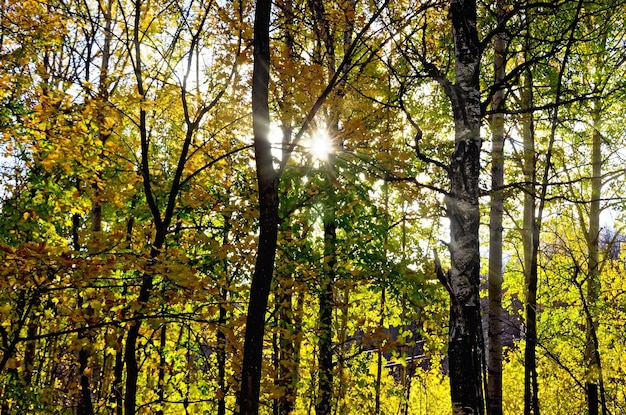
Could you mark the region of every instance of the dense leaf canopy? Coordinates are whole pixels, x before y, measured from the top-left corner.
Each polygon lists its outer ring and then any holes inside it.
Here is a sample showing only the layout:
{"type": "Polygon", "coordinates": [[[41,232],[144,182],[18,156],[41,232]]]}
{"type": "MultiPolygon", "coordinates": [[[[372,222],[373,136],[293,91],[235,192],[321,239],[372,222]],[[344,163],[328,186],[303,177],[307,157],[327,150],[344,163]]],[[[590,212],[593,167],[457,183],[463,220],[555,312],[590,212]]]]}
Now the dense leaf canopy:
{"type": "Polygon", "coordinates": [[[501,399],[494,414],[626,414],[626,309],[623,240],[626,61],[626,4],[618,0],[533,2],[297,0],[287,1],[1,0],[0,19],[0,414],[230,414],[238,411],[242,380],[248,379],[248,338],[261,326],[259,414],[423,414],[459,412],[455,379],[458,363],[477,364],[472,382],[479,406],[495,392],[481,383],[494,376],[485,355],[500,341],[501,399]],[[266,114],[258,118],[259,24],[259,3],[269,9],[266,114]],[[275,215],[276,244],[269,272],[267,305],[254,312],[260,269],[266,262],[267,215],[275,215]],[[488,306],[489,253],[499,252],[501,314],[492,314],[488,306]],[[501,206],[500,250],[489,250],[491,205],[501,206]],[[475,237],[473,269],[463,246],[475,230],[475,237]],[[456,335],[478,342],[465,355],[456,335]],[[500,165],[502,183],[491,180],[500,165]],[[491,148],[501,142],[501,156],[491,148]]]}

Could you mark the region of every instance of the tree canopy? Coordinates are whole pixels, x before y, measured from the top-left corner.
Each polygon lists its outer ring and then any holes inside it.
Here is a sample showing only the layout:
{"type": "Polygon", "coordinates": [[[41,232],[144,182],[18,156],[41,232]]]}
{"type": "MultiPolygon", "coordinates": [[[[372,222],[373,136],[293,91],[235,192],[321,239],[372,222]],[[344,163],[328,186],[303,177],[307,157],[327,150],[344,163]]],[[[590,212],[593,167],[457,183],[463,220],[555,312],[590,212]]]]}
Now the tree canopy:
{"type": "Polygon", "coordinates": [[[0,414],[243,414],[534,414],[626,414],[624,255],[624,96],[626,92],[626,4],[618,0],[499,1],[309,0],[185,0],[2,0],[0,16],[0,414]]]}

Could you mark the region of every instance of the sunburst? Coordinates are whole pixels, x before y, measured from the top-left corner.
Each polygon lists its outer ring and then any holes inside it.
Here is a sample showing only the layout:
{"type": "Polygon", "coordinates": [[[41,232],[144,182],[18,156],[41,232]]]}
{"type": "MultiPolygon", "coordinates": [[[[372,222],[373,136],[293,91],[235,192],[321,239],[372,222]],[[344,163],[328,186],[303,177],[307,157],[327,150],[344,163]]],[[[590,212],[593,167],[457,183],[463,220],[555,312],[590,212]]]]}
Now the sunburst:
{"type": "Polygon", "coordinates": [[[326,130],[319,130],[314,132],[309,140],[308,146],[308,150],[312,157],[317,160],[324,162],[328,161],[329,156],[334,150],[333,141],[326,130]]]}

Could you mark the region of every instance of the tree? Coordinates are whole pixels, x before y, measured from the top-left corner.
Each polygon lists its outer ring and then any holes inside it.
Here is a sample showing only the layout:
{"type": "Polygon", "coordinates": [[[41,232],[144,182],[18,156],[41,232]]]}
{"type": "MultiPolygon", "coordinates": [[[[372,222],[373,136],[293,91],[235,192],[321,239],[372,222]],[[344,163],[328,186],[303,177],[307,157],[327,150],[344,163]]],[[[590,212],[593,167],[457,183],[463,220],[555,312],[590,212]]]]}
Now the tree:
{"type": "Polygon", "coordinates": [[[450,312],[448,350],[452,406],[453,414],[484,414],[483,373],[484,362],[482,328],[479,299],[480,265],[478,230],[480,221],[479,202],[480,191],[479,186],[482,112],[480,99],[479,70],[482,53],[476,26],[476,3],[471,0],[451,2],[450,6],[455,54],[455,85],[443,81],[446,94],[450,100],[454,116],[455,136],[455,145],[448,169],[450,190],[445,199],[447,215],[450,220],[450,240],[449,245],[451,268],[445,276],[439,268],[439,278],[450,294],[450,312]]]}
{"type": "Polygon", "coordinates": [[[64,413],[275,413],[395,413],[420,415],[450,412],[450,396],[456,413],[483,413],[486,389],[487,413],[562,412],[618,413],[624,405],[624,287],[622,254],[624,42],[623,3],[577,1],[484,4],[471,1],[365,2],[314,0],[259,2],[256,38],[253,2],[4,0],[0,11],[0,408],[2,415],[64,413]],[[486,350],[482,350],[478,289],[481,253],[487,249],[487,219],[491,228],[490,252],[492,313],[486,350]],[[335,143],[334,153],[315,157],[312,142],[320,129],[335,143]],[[448,273],[430,253],[449,230],[449,255],[441,256],[448,273]],[[491,154],[482,150],[482,138],[492,143],[491,154]]]}
{"type": "Polygon", "coordinates": [[[487,412],[491,415],[502,415],[502,347],[503,319],[504,315],[502,307],[502,284],[503,276],[502,243],[504,199],[504,161],[505,123],[503,111],[505,107],[505,89],[507,53],[506,48],[506,35],[504,26],[506,13],[504,1],[498,1],[496,5],[498,32],[495,36],[494,45],[494,84],[497,90],[493,93],[491,106],[493,113],[491,121],[492,138],[491,183],[491,200],[489,226],[490,235],[489,244],[489,274],[488,281],[489,303],[487,363],[488,379],[488,399],[487,412]]]}
{"type": "Polygon", "coordinates": [[[455,147],[449,167],[450,191],[446,198],[447,213],[450,220],[451,239],[449,244],[451,265],[447,278],[451,298],[449,336],[450,378],[453,414],[483,414],[484,410],[482,375],[484,358],[483,353],[482,328],[478,293],[480,269],[478,229],[480,220],[479,205],[479,182],[481,141],[480,130],[482,113],[480,100],[479,71],[481,52],[476,25],[476,3],[471,0],[450,3],[450,9],[453,29],[455,50],[455,70],[456,78],[454,88],[448,87],[446,91],[451,101],[454,114],[455,130],[455,147]]]}
{"type": "Polygon", "coordinates": [[[238,401],[240,414],[258,414],[265,318],[273,275],[278,235],[279,191],[280,179],[295,148],[299,143],[303,135],[309,128],[314,118],[331,93],[344,78],[352,67],[349,63],[356,48],[372,24],[384,9],[386,3],[377,9],[358,35],[345,45],[345,53],[342,61],[324,89],[308,111],[301,127],[285,151],[277,171],[274,167],[269,137],[270,125],[269,97],[270,52],[269,29],[270,31],[271,3],[264,0],[258,0],[255,11],[254,36],[254,65],[252,77],[252,105],[255,153],[259,202],[259,242],[254,274],[252,277],[246,323],[246,337],[244,343],[241,384],[238,401]]]}
{"type": "Polygon", "coordinates": [[[277,241],[279,197],[278,195],[279,177],[273,166],[273,160],[269,138],[270,124],[269,101],[268,93],[270,62],[270,24],[271,0],[257,0],[255,12],[254,31],[254,65],[252,77],[252,110],[259,207],[259,239],[256,262],[250,290],[250,298],[248,306],[240,391],[238,401],[240,415],[254,415],[258,414],[261,373],[263,342],[265,327],[265,315],[273,275],[277,241]]]}

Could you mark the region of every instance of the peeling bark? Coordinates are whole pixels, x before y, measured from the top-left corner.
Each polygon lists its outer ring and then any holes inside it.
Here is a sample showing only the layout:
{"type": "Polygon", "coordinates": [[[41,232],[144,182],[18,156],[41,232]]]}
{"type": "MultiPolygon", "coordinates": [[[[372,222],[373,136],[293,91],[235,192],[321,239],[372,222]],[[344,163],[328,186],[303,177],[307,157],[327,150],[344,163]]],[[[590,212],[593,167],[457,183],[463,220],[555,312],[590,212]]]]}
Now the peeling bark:
{"type": "Polygon", "coordinates": [[[483,338],[479,299],[480,265],[478,230],[480,222],[479,199],[480,151],[482,145],[480,134],[481,113],[479,81],[479,68],[481,53],[476,26],[476,4],[474,0],[457,0],[451,2],[450,7],[454,39],[456,84],[447,90],[453,107],[455,128],[455,147],[449,166],[450,191],[445,200],[450,226],[451,238],[449,246],[451,265],[447,278],[451,298],[448,347],[452,406],[453,414],[484,414],[483,372],[484,368],[483,338]]]}

